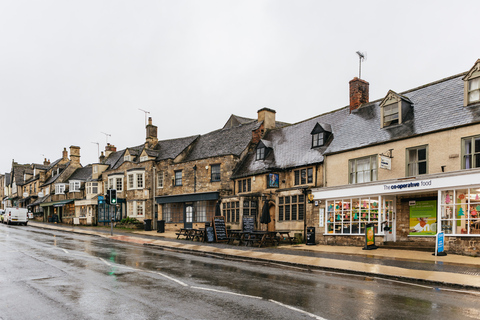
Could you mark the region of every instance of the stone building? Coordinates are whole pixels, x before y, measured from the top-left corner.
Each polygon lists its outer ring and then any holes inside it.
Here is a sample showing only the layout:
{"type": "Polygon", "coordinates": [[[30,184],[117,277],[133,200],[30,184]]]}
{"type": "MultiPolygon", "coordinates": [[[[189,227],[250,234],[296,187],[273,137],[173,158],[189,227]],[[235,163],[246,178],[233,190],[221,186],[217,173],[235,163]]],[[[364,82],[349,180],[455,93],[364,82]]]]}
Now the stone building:
{"type": "Polygon", "coordinates": [[[364,101],[350,107],[351,111],[324,152],[325,185],[312,191],[317,204],[316,210],[317,242],[326,244],[349,245],[361,245],[365,243],[366,225],[372,224],[378,241],[389,245],[434,246],[437,232],[445,232],[446,251],[474,255],[480,254],[480,141],[480,59],[470,71],[400,93],[390,90],[384,98],[372,102],[364,101]]]}

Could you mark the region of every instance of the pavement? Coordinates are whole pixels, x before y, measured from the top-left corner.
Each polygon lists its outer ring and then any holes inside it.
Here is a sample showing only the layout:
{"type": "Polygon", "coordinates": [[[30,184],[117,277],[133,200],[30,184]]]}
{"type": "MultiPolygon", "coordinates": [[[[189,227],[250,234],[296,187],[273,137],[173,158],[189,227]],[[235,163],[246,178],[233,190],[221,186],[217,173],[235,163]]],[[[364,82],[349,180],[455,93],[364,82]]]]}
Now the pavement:
{"type": "Polygon", "coordinates": [[[451,254],[444,256],[436,256],[429,252],[379,248],[375,250],[365,250],[361,247],[345,246],[291,244],[282,244],[278,246],[261,248],[221,243],[206,243],[188,240],[176,240],[175,230],[165,232],[119,229],[113,228],[113,236],[109,227],[76,226],[29,221],[29,225],[33,227],[100,236],[114,240],[134,243],[196,254],[213,256],[235,260],[257,261],[269,264],[277,264],[311,270],[321,270],[394,280],[433,286],[441,286],[467,289],[480,290],[480,257],[474,257],[451,254]]]}

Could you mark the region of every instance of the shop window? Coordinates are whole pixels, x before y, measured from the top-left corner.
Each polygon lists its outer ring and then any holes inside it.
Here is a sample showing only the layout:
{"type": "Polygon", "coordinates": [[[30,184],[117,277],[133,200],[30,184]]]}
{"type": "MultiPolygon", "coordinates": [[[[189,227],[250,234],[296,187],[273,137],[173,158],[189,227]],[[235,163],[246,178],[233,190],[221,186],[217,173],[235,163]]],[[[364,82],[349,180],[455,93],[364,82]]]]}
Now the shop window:
{"type": "Polygon", "coordinates": [[[407,149],[407,155],[406,153],[407,161],[407,176],[414,176],[424,174],[426,174],[428,170],[427,165],[428,164],[427,159],[427,150],[428,150],[427,146],[421,146],[419,147],[411,148],[407,149]]]}
{"type": "Polygon", "coordinates": [[[462,169],[480,168],[480,136],[472,136],[474,137],[462,138],[462,169]]]}
{"type": "Polygon", "coordinates": [[[365,228],[368,223],[373,223],[376,234],[378,231],[378,225],[381,214],[381,208],[378,197],[365,197],[363,198],[354,198],[335,200],[330,200],[326,202],[327,213],[326,216],[326,233],[331,234],[352,234],[356,235],[361,234],[365,234],[365,228]]]}
{"type": "Polygon", "coordinates": [[[294,181],[295,185],[301,185],[309,183],[313,183],[313,168],[308,168],[306,169],[294,170],[294,181]]]}
{"type": "Polygon", "coordinates": [[[279,197],[279,206],[278,204],[279,212],[279,221],[292,221],[290,220],[297,221],[304,220],[305,212],[305,197],[302,193],[301,195],[297,195],[289,196],[279,197]]]}
{"type": "MultiPolygon", "coordinates": [[[[441,213],[440,211],[441,230],[447,235],[480,235],[480,188],[463,189],[458,189],[442,191],[441,196],[441,213]]],[[[436,230],[436,224],[433,228],[436,230]]]]}
{"type": "Polygon", "coordinates": [[[349,183],[352,184],[368,182],[377,180],[377,155],[373,155],[371,156],[349,160],[349,183]]]}

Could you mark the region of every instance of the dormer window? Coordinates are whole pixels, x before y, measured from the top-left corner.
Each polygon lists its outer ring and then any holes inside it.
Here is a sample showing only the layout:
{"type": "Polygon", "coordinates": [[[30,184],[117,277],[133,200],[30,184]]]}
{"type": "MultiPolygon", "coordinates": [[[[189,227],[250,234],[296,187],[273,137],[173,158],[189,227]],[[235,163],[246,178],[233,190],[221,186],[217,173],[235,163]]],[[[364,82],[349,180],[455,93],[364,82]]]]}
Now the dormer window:
{"type": "Polygon", "coordinates": [[[390,90],[387,95],[380,104],[381,114],[381,128],[389,127],[396,124],[400,124],[404,122],[408,113],[412,111],[412,102],[406,97],[398,94],[391,90],[390,90]]]}
{"type": "Polygon", "coordinates": [[[141,156],[140,159],[141,162],[146,161],[148,160],[148,156],[144,155],[146,156],[141,156]]]}
{"type": "Polygon", "coordinates": [[[131,159],[130,154],[129,156],[128,154],[124,156],[124,161],[131,161],[131,159]]]}
{"type": "Polygon", "coordinates": [[[259,147],[258,149],[257,147],[256,154],[256,160],[264,160],[265,158],[265,147],[259,147]]]}
{"type": "Polygon", "coordinates": [[[480,103],[480,59],[478,59],[474,65],[463,79],[464,81],[464,106],[476,103],[480,103]]]}
{"type": "Polygon", "coordinates": [[[330,125],[326,124],[322,124],[316,123],[315,127],[314,128],[311,133],[312,137],[312,148],[320,147],[325,145],[328,139],[331,134],[331,129],[330,125]]]}

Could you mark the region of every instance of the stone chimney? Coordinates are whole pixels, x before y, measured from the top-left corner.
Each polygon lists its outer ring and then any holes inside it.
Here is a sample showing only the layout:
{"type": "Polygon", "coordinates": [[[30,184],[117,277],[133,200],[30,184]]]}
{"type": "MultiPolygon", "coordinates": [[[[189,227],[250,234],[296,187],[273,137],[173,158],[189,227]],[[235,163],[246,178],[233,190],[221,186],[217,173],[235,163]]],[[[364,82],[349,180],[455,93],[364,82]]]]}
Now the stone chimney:
{"type": "Polygon", "coordinates": [[[50,165],[50,160],[47,160],[45,157],[44,160],[43,165],[48,166],[46,165],[50,165]]]}
{"type": "Polygon", "coordinates": [[[70,146],[70,159],[72,163],[80,164],[80,147],[76,146],[70,146]]]}
{"type": "Polygon", "coordinates": [[[68,162],[68,153],[66,149],[65,147],[62,153],[62,160],[67,160],[68,162]]]}
{"type": "Polygon", "coordinates": [[[264,129],[266,130],[275,128],[276,124],[275,123],[275,117],[276,111],[265,107],[257,111],[258,115],[258,122],[259,122],[263,121],[264,129]]]}
{"type": "Polygon", "coordinates": [[[104,163],[105,159],[105,156],[103,151],[101,151],[101,156],[100,154],[99,161],[100,163],[104,163]]]}
{"type": "Polygon", "coordinates": [[[116,152],[116,148],[115,146],[110,144],[111,143],[107,143],[106,147],[105,148],[105,157],[108,157],[112,152],[116,152]]]}
{"type": "Polygon", "coordinates": [[[152,119],[150,116],[148,119],[148,123],[146,127],[146,146],[150,148],[156,145],[158,141],[157,132],[157,126],[154,126],[152,123],[152,119]]]}
{"type": "Polygon", "coordinates": [[[40,185],[44,183],[45,183],[46,179],[46,172],[43,170],[39,170],[39,183],[40,185]]]}
{"type": "Polygon", "coordinates": [[[363,80],[356,77],[349,82],[350,88],[350,114],[354,110],[359,108],[363,104],[369,102],[369,83],[363,80]]]}

